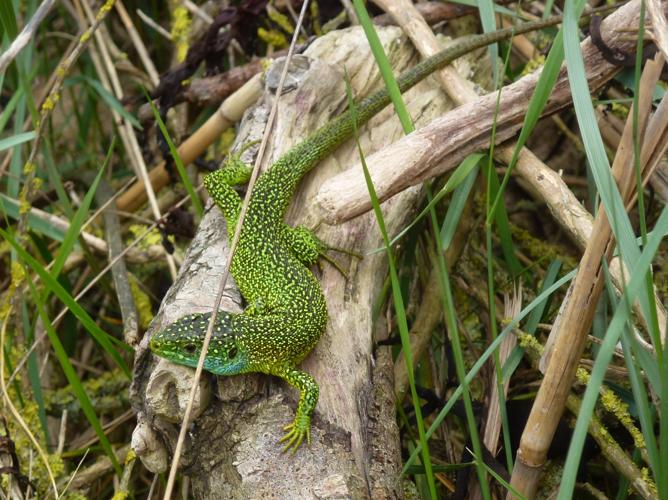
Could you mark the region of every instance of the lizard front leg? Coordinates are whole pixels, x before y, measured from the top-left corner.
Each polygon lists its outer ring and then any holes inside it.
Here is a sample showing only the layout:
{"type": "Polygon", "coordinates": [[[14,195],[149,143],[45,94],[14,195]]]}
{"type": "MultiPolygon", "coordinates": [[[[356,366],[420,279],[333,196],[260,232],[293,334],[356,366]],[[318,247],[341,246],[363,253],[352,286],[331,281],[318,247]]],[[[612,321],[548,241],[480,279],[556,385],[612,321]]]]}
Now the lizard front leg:
{"type": "Polygon", "coordinates": [[[252,168],[241,161],[237,156],[234,155],[229,157],[221,169],[207,174],[204,179],[204,185],[210,195],[221,210],[227,222],[228,234],[230,236],[234,233],[240,210],[241,200],[239,194],[231,187],[247,183],[251,176],[252,168]]]}
{"type": "Polygon", "coordinates": [[[318,262],[319,257],[323,256],[328,247],[309,230],[302,226],[292,227],[285,224],[282,229],[282,237],[295,256],[308,268],[318,262]]]}
{"type": "Polygon", "coordinates": [[[335,247],[331,247],[318,238],[312,231],[302,226],[291,227],[285,224],[282,229],[282,237],[287,245],[302,264],[309,267],[317,263],[321,258],[325,260],[335,267],[341,274],[344,278],[348,278],[347,274],[337,261],[328,255],[328,251],[335,251],[344,253],[359,258],[363,256],[335,247]]]}
{"type": "Polygon", "coordinates": [[[295,417],[292,423],[284,427],[286,433],[279,442],[287,442],[283,451],[287,453],[291,448],[294,454],[304,440],[310,445],[310,428],[311,418],[318,400],[319,394],[319,388],[316,381],[311,375],[296,368],[289,366],[272,372],[272,374],[281,378],[300,391],[300,397],[295,417]]]}

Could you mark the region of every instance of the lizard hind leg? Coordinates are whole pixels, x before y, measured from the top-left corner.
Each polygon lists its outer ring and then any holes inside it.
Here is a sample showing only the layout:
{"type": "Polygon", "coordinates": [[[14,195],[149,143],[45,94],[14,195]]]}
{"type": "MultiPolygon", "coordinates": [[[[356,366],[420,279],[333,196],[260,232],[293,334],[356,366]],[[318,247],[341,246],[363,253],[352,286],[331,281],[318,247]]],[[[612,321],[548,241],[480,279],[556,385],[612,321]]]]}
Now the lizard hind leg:
{"type": "Polygon", "coordinates": [[[300,391],[300,398],[293,422],[284,427],[286,434],[278,441],[281,443],[286,443],[283,452],[292,450],[293,454],[305,440],[309,446],[311,441],[310,437],[311,417],[313,413],[319,397],[319,388],[317,383],[313,377],[307,373],[293,367],[287,367],[272,373],[278,376],[300,391]]]}

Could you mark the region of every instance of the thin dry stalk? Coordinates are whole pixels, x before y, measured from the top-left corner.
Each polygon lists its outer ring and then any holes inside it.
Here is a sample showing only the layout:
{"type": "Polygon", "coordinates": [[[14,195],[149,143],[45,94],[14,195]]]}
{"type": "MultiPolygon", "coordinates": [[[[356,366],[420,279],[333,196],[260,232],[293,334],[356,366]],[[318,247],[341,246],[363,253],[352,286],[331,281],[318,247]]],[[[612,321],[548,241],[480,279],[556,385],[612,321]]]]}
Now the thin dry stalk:
{"type": "MultiPolygon", "coordinates": [[[[176,149],[184,165],[190,164],[200,155],[219,137],[222,132],[240,120],[245,110],[257,100],[262,91],[261,74],[257,74],[221,104],[218,110],[194,133],[176,149]]],[[[141,206],[146,200],[145,180],[139,180],[117,199],[117,210],[132,212],[141,206]]],[[[151,170],[148,176],[156,192],[169,183],[170,179],[163,161],[151,170]]]]}
{"type": "Polygon", "coordinates": [[[136,9],[136,12],[139,18],[146,24],[153,29],[159,34],[163,36],[166,40],[172,41],[172,37],[170,33],[146,14],[140,9],[136,9]]]}
{"type": "MultiPolygon", "coordinates": [[[[668,145],[668,96],[665,93],[648,126],[643,146],[641,164],[643,167],[643,186],[645,186],[657,168],[665,153],[668,145]]],[[[633,201],[634,203],[638,193],[634,193],[633,201]]]]}
{"type": "MultiPolygon", "coordinates": [[[[131,255],[139,255],[143,253],[133,249],[158,226],[158,222],[154,222],[149,226],[131,243],[120,253],[110,260],[110,262],[73,298],[77,302],[90,290],[94,287],[97,282],[121,259],[125,258],[130,261],[131,255]]],[[[46,332],[42,332],[35,340],[16,366],[9,379],[10,384],[27,362],[30,355],[36,348],[47,336],[46,332]]],[[[137,261],[142,263],[153,261],[165,250],[160,244],[154,246],[159,252],[147,255],[145,259],[137,261]]],[[[65,306],[52,321],[52,324],[56,330],[57,326],[67,313],[69,309],[65,306]]],[[[186,196],[179,201],[174,207],[179,208],[191,199],[186,196]]]]}
{"type": "MultiPolygon", "coordinates": [[[[632,487],[645,499],[656,499],[656,487],[653,482],[645,477],[640,469],[629,457],[617,442],[613,439],[608,431],[595,414],[589,423],[588,432],[600,447],[602,454],[622,476],[628,479],[632,487]]],[[[519,336],[521,345],[525,348],[525,352],[533,367],[537,369],[541,355],[544,350],[543,346],[538,343],[535,338],[525,333],[517,331],[515,333],[519,336]]],[[[575,416],[579,415],[582,399],[569,391],[565,407],[575,416]]],[[[627,428],[631,436],[636,436],[639,432],[637,428],[627,428]]]]}
{"type": "MultiPolygon", "coordinates": [[[[101,30],[97,30],[94,35],[99,52],[102,58],[103,65],[97,57],[92,57],[96,70],[105,89],[113,93],[117,99],[122,100],[123,96],[123,90],[110,54],[107,40],[103,35],[101,30]]],[[[126,151],[139,178],[146,180],[148,176],[147,169],[135,131],[131,123],[119,115],[116,111],[112,109],[112,114],[116,123],[126,151]]],[[[156,221],[162,218],[154,191],[149,183],[145,183],[147,197],[156,221]]],[[[168,266],[173,280],[175,279],[177,270],[173,255],[166,254],[168,266]]],[[[89,20],[93,21],[94,15],[86,1],[79,2],[89,20]]]]}
{"type": "MultiPolygon", "coordinates": [[[[123,338],[127,344],[134,347],[138,345],[140,339],[139,324],[139,318],[127,268],[123,259],[118,259],[116,263],[112,268],[112,273],[123,324],[123,338]]],[[[113,208],[109,206],[104,212],[104,227],[109,249],[109,259],[112,260],[123,251],[122,231],[118,214],[113,208]]],[[[113,190],[107,182],[103,180],[96,193],[96,199],[99,204],[105,204],[105,201],[113,196],[113,190]]]]}
{"type": "Polygon", "coordinates": [[[29,21],[7,49],[0,57],[0,74],[4,73],[7,68],[29,41],[34,39],[34,36],[40,24],[48,14],[55,3],[55,0],[45,0],[37,9],[30,21],[29,21]]]}
{"type": "MultiPolygon", "coordinates": [[[[113,470],[113,465],[108,456],[102,456],[95,461],[95,463],[79,471],[78,474],[74,475],[70,483],[70,487],[75,490],[83,489],[91,485],[93,482],[107,474],[113,470]]],[[[124,462],[130,449],[130,445],[128,444],[115,451],[116,458],[120,463],[124,462]]]]}
{"type": "MultiPolygon", "coordinates": [[[[488,411],[484,428],[484,433],[483,442],[492,455],[496,455],[502,422],[499,387],[500,387],[500,381],[493,380],[490,386],[491,394],[487,407],[488,411]]],[[[515,317],[520,313],[522,304],[522,287],[520,282],[520,287],[515,289],[513,298],[511,299],[506,295],[504,299],[505,310],[504,311],[504,317],[509,318],[515,317]]],[[[517,344],[516,336],[508,335],[503,340],[499,348],[499,366],[503,366],[517,344]]],[[[509,380],[502,385],[505,401],[508,392],[509,380]]]]}
{"type": "MultiPolygon", "coordinates": [[[[535,400],[521,440],[511,483],[518,491],[529,497],[533,497],[537,489],[542,467],[546,460],[547,453],[566,403],[593,319],[597,303],[604,285],[603,261],[609,262],[614,248],[614,240],[605,210],[601,206],[594,221],[592,236],[583,256],[576,276],[566,296],[563,313],[553,327],[551,335],[555,340],[545,375],[535,400]]],[[[633,172],[633,113],[630,113],[613,166],[612,172],[617,182],[623,200],[628,200],[635,186],[633,172]]],[[[651,106],[651,91],[659,77],[663,64],[648,63],[643,73],[639,103],[639,118],[638,129],[643,137],[651,106]]]]}
{"type": "Polygon", "coordinates": [[[302,25],[309,1],[305,0],[302,5],[299,17],[276,91],[276,96],[270,112],[256,159],[248,184],[247,192],[244,198],[230,246],[228,258],[221,278],[213,308],[201,349],[188,400],[172,459],[167,483],[163,500],[170,500],[176,477],[180,457],[185,441],[187,429],[189,425],[194,403],[199,386],[199,382],[219,309],[221,304],[230,271],[230,267],[238,242],[256,179],[257,179],[272,127],[278,108],[278,103],[285,81],[298,36],[299,29],[302,25]]]}
{"type": "Polygon", "coordinates": [[[137,31],[122,1],[118,0],[116,2],[115,8],[133,43],[146,72],[150,79],[150,80],[154,87],[158,85],[159,81],[159,74],[152,60],[149,55],[148,51],[137,31]]]}
{"type": "MultiPolygon", "coordinates": [[[[32,443],[37,452],[44,464],[56,499],[59,497],[58,491],[54,476],[50,466],[48,458],[45,452],[27,425],[14,405],[8,393],[4,375],[5,369],[5,350],[0,348],[0,389],[11,414],[32,443]]],[[[6,315],[0,328],[0,345],[5,347],[7,324],[9,320],[9,315],[6,315]]]]}

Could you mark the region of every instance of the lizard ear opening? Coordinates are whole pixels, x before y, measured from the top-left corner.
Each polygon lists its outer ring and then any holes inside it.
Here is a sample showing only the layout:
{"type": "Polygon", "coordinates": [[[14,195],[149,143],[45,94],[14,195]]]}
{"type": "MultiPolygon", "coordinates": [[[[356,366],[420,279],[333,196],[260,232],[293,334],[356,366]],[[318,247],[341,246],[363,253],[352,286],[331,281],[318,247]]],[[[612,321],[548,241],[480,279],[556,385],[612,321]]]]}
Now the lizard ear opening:
{"type": "Polygon", "coordinates": [[[188,344],[186,344],[184,348],[187,353],[189,354],[193,354],[195,352],[196,348],[194,344],[190,343],[188,344]]]}
{"type": "Polygon", "coordinates": [[[229,359],[231,360],[235,358],[237,354],[238,351],[236,347],[233,347],[229,350],[228,355],[229,359]]]}

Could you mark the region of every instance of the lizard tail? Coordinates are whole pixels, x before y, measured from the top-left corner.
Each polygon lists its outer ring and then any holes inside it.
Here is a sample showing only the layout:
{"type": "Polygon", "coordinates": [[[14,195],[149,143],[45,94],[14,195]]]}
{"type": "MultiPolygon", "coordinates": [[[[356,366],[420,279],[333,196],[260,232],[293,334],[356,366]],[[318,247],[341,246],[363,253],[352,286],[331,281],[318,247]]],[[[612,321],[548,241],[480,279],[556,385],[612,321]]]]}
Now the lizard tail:
{"type": "MultiPolygon", "coordinates": [[[[317,130],[313,134],[279,158],[273,165],[270,171],[259,178],[255,190],[258,194],[266,189],[274,203],[284,203],[279,211],[275,204],[270,212],[282,221],[286,209],[300,179],[320,161],[353,135],[355,131],[391,102],[388,92],[385,88],[357,103],[355,112],[346,111],[324,126],[317,130]]],[[[460,40],[455,44],[426,59],[400,75],[396,80],[401,93],[405,92],[435,71],[446,66],[458,58],[472,51],[517,35],[561,23],[561,16],[555,16],[543,21],[522,23],[510,28],[487,33],[469,36],[460,40]]],[[[592,9],[590,13],[600,9],[592,9]]]]}

